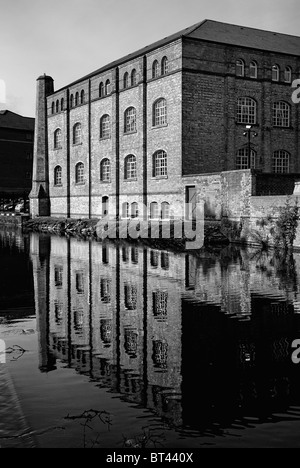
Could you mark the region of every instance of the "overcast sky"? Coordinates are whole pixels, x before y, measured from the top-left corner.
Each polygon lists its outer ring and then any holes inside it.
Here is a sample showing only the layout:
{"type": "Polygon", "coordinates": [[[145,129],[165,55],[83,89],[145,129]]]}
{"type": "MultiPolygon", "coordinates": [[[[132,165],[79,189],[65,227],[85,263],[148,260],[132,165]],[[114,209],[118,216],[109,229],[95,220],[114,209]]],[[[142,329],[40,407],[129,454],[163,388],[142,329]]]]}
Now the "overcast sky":
{"type": "Polygon", "coordinates": [[[35,90],[37,77],[44,73],[53,76],[56,90],[114,60],[205,19],[211,19],[300,36],[300,0],[105,0],[0,0],[0,108],[6,108],[26,116],[35,116],[35,90]],[[4,94],[4,84],[7,90],[4,94]]]}

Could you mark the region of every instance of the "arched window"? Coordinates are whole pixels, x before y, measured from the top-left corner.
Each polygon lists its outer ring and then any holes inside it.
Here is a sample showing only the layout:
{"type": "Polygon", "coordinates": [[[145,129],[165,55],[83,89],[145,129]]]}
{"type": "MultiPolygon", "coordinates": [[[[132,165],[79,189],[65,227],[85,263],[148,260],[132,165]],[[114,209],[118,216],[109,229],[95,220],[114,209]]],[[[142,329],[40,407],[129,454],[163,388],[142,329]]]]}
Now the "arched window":
{"type": "Polygon", "coordinates": [[[80,123],[76,123],[73,128],[73,143],[74,145],[82,143],[81,142],[81,125],[80,123]]]}
{"type": "Polygon", "coordinates": [[[131,73],[131,86],[135,86],[137,83],[137,73],[135,69],[133,69],[131,73]]]}
{"type": "MultiPolygon", "coordinates": [[[[248,156],[248,148],[243,148],[239,150],[238,151],[236,155],[236,161],[235,166],[236,170],[242,170],[249,169],[248,156]]],[[[251,149],[250,153],[251,161],[251,167],[253,170],[256,166],[256,153],[255,151],[251,149]]]]}
{"type": "Polygon", "coordinates": [[[85,94],[84,90],[81,91],[80,100],[81,104],[84,104],[85,98],[85,94]]]}
{"type": "Polygon", "coordinates": [[[55,112],[55,104],[56,103],[52,102],[51,111],[52,114],[56,113],[55,112]]]}
{"type": "Polygon", "coordinates": [[[243,97],[245,98],[239,98],[238,100],[237,113],[237,119],[238,123],[247,124],[251,125],[256,124],[257,106],[256,101],[251,98],[247,97],[243,97]]]}
{"type": "Polygon", "coordinates": [[[83,184],[84,182],[84,164],[80,162],[80,163],[77,164],[75,168],[75,178],[76,184],[83,184]]]}
{"type": "Polygon", "coordinates": [[[103,159],[100,165],[100,180],[103,182],[110,182],[110,175],[111,171],[110,160],[106,158],[104,159],[103,159]]]}
{"type": "Polygon", "coordinates": [[[163,177],[167,176],[167,155],[165,151],[161,150],[158,150],[153,156],[153,177],[163,177]]]}
{"type": "Polygon", "coordinates": [[[273,153],[273,161],[272,168],[273,172],[278,173],[287,173],[289,172],[290,160],[290,155],[287,151],[281,150],[273,153]]]}
{"type": "Polygon", "coordinates": [[[61,148],[61,142],[62,134],[61,129],[56,129],[54,133],[54,149],[58,149],[61,148]]]}
{"type": "Polygon", "coordinates": [[[59,100],[57,100],[56,103],[56,113],[60,112],[59,111],[59,100]]]}
{"type": "Polygon", "coordinates": [[[159,77],[159,63],[156,59],[153,63],[152,68],[152,78],[156,78],[159,77]]]}
{"type": "Polygon", "coordinates": [[[110,117],[109,115],[105,115],[101,117],[100,122],[100,138],[103,139],[107,139],[111,137],[110,117]]]}
{"type": "Polygon", "coordinates": [[[124,118],[124,133],[127,133],[136,132],[136,110],[134,107],[130,107],[125,111],[124,118]]]}
{"type": "Polygon", "coordinates": [[[169,70],[168,69],[168,59],[167,57],[163,57],[161,64],[161,73],[162,75],[166,75],[167,74],[169,70]]]}
{"type": "Polygon", "coordinates": [[[170,219],[170,207],[169,203],[165,202],[164,201],[161,205],[161,207],[162,219],[165,220],[170,219]]]}
{"type": "Polygon", "coordinates": [[[159,206],[157,202],[152,202],[150,205],[150,219],[159,219],[160,215],[159,210],[159,206]]]}
{"type": "Polygon", "coordinates": [[[79,94],[80,93],[76,92],[75,99],[75,106],[78,106],[79,102],[79,94]]]}
{"type": "Polygon", "coordinates": [[[62,170],[61,166],[56,166],[54,170],[54,185],[57,186],[61,186],[62,184],[62,170]]]}
{"type": "Polygon", "coordinates": [[[153,108],[153,126],[157,126],[166,125],[167,123],[167,104],[165,99],[161,98],[154,103],[153,108]]]}
{"type": "Polygon", "coordinates": [[[249,68],[250,78],[256,79],[258,76],[258,67],[256,62],[254,61],[253,60],[250,64],[249,68]]]}
{"type": "Polygon", "coordinates": [[[288,103],[281,101],[273,103],[273,126],[282,127],[286,128],[290,127],[290,107],[288,103]]]}
{"type": "Polygon", "coordinates": [[[134,218],[138,218],[139,214],[138,202],[137,204],[137,202],[133,202],[131,205],[131,217],[134,218]]]}
{"type": "Polygon", "coordinates": [[[111,94],[110,93],[111,91],[111,87],[110,80],[106,80],[105,87],[105,95],[111,94]]]}
{"type": "Polygon", "coordinates": [[[129,209],[129,205],[130,206],[128,202],[124,202],[122,205],[122,218],[126,219],[130,217],[129,209]]]}
{"type": "Polygon", "coordinates": [[[292,69],[290,67],[286,67],[285,70],[284,75],[284,79],[286,83],[291,83],[292,81],[292,69]]]}
{"type": "Polygon", "coordinates": [[[272,81],[279,82],[280,76],[280,69],[278,65],[274,65],[272,68],[272,81]]]}
{"type": "Polygon", "coordinates": [[[73,94],[71,94],[70,99],[70,107],[73,108],[74,104],[74,98],[73,94]]]}
{"type": "Polygon", "coordinates": [[[102,81],[99,86],[99,97],[104,97],[104,84],[102,81]]]}
{"type": "Polygon", "coordinates": [[[64,98],[62,98],[61,101],[61,111],[64,111],[64,98]]]}
{"type": "Polygon", "coordinates": [[[129,76],[128,72],[125,72],[123,79],[123,88],[125,89],[129,87],[129,76]]]}
{"type": "Polygon", "coordinates": [[[135,180],[137,176],[136,159],[137,158],[133,155],[129,155],[125,158],[124,165],[124,178],[127,180],[135,180]]]}
{"type": "Polygon", "coordinates": [[[236,76],[240,77],[244,77],[245,73],[245,64],[243,60],[239,59],[236,62],[236,76]]]}

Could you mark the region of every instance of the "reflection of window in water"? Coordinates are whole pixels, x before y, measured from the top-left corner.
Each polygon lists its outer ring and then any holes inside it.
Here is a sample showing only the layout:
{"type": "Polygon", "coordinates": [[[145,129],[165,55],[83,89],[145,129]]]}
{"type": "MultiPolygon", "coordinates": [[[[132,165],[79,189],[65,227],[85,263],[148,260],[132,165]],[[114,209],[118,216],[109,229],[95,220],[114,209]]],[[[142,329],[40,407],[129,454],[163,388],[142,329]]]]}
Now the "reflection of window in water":
{"type": "Polygon", "coordinates": [[[106,320],[101,320],[100,325],[100,333],[101,339],[105,345],[110,346],[110,345],[112,341],[112,320],[108,319],[106,320]]]}
{"type": "Polygon", "coordinates": [[[157,340],[158,341],[153,341],[153,353],[152,357],[155,367],[157,367],[161,369],[166,369],[167,367],[168,351],[168,344],[165,342],[157,340]]]}
{"type": "Polygon", "coordinates": [[[55,302],[55,320],[57,324],[57,325],[61,325],[63,317],[63,304],[60,302],[55,302]]]}
{"type": "Polygon", "coordinates": [[[83,272],[77,272],[76,275],[76,289],[79,295],[84,293],[84,276],[83,272]]]}
{"type": "Polygon", "coordinates": [[[128,263],[129,259],[129,248],[127,247],[122,247],[122,259],[124,263],[128,263]]]}
{"type": "Polygon", "coordinates": [[[63,267],[61,266],[55,266],[54,277],[55,275],[55,285],[57,288],[61,288],[63,284],[63,267]]]}
{"type": "Polygon", "coordinates": [[[150,254],[150,263],[152,267],[157,268],[159,264],[159,252],[157,251],[151,251],[150,254]]]}
{"type": "Polygon", "coordinates": [[[82,309],[81,309],[74,311],[74,327],[76,331],[82,331],[84,323],[84,313],[82,309]]]}
{"type": "Polygon", "coordinates": [[[105,264],[109,264],[109,248],[108,246],[104,246],[102,249],[102,262],[105,264]]]}
{"type": "Polygon", "coordinates": [[[132,285],[126,284],[124,288],[125,300],[125,307],[129,310],[136,310],[137,306],[137,289],[136,287],[132,285]]]}
{"type": "Polygon", "coordinates": [[[132,358],[136,358],[137,354],[137,340],[138,336],[136,332],[133,330],[129,329],[125,329],[125,342],[124,346],[127,354],[132,358]]]}
{"type": "Polygon", "coordinates": [[[106,278],[102,278],[101,280],[100,287],[101,301],[107,304],[111,302],[111,280],[106,278]]]}
{"type": "Polygon", "coordinates": [[[167,315],[168,295],[168,293],[163,291],[157,291],[153,293],[153,313],[156,318],[166,319],[167,315]]]}
{"type": "Polygon", "coordinates": [[[138,264],[138,249],[135,247],[134,246],[131,250],[131,260],[133,264],[138,264]]]}
{"type": "Polygon", "coordinates": [[[168,270],[169,268],[169,254],[164,252],[162,252],[161,255],[161,266],[164,270],[168,270]]]}

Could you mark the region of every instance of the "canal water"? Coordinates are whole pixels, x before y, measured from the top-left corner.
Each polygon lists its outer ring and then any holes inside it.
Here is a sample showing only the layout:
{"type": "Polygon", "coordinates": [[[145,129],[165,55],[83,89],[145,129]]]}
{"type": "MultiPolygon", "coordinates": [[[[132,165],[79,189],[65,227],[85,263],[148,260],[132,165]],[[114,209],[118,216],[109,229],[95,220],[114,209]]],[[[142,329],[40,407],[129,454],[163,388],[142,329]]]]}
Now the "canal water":
{"type": "Polygon", "coordinates": [[[102,243],[72,238],[21,233],[14,230],[1,230],[0,235],[0,337],[6,348],[6,354],[0,353],[0,447],[53,447],[120,448],[134,446],[160,449],[169,448],[252,447],[300,447],[300,366],[292,362],[292,342],[300,337],[300,254],[287,258],[276,258],[272,253],[234,247],[202,250],[198,252],[175,253],[126,244],[102,243]]]}

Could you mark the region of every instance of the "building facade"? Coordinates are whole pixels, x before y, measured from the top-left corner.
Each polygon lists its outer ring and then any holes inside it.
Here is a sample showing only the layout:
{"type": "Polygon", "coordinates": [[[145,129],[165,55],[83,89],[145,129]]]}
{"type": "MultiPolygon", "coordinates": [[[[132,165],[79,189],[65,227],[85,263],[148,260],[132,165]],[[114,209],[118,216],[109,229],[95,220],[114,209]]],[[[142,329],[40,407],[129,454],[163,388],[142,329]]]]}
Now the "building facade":
{"type": "Polygon", "coordinates": [[[34,141],[34,119],[19,115],[7,110],[2,110],[0,113],[0,162],[1,166],[0,179],[0,196],[1,200],[16,199],[22,197],[28,197],[32,183],[33,139],[34,141]]]}
{"type": "Polygon", "coordinates": [[[42,215],[81,217],[100,217],[107,214],[125,217],[146,216],[154,218],[167,218],[172,210],[176,212],[194,197],[194,187],[190,186],[191,175],[248,169],[250,158],[252,168],[264,173],[299,173],[299,106],[292,103],[292,83],[300,74],[300,38],[296,37],[206,20],[112,63],[55,92],[52,77],[43,76],[38,79],[37,97],[36,136],[33,187],[31,195],[31,209],[33,216],[42,215]],[[245,134],[245,125],[251,126],[250,141],[245,134]]]}

